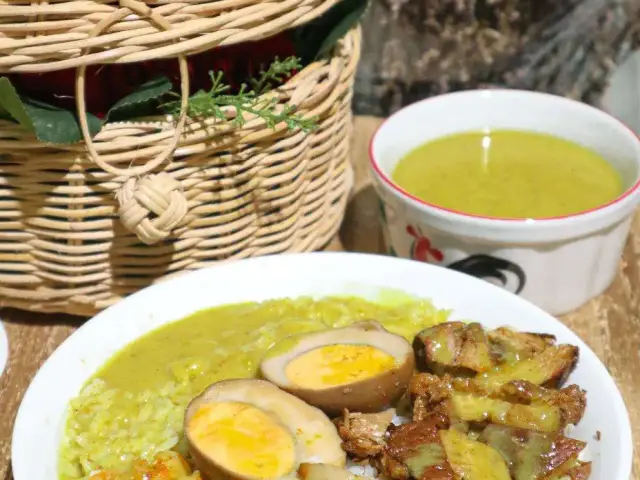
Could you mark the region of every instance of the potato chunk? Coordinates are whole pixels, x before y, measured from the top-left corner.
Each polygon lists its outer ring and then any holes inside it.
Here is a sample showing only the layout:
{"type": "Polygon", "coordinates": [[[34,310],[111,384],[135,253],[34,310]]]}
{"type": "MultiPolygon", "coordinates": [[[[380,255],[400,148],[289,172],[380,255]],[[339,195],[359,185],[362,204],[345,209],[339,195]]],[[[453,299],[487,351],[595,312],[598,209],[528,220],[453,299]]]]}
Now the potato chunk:
{"type": "Polygon", "coordinates": [[[510,474],[504,459],[498,452],[488,445],[477,441],[472,440],[462,433],[456,430],[446,430],[440,432],[440,437],[446,453],[446,457],[457,477],[467,480],[511,480],[510,474]]]}
{"type": "Polygon", "coordinates": [[[561,430],[564,426],[561,410],[557,407],[545,404],[531,405],[514,404],[501,400],[467,394],[452,393],[451,401],[451,413],[454,417],[467,422],[481,423],[486,422],[545,432],[555,432],[561,430]]]}

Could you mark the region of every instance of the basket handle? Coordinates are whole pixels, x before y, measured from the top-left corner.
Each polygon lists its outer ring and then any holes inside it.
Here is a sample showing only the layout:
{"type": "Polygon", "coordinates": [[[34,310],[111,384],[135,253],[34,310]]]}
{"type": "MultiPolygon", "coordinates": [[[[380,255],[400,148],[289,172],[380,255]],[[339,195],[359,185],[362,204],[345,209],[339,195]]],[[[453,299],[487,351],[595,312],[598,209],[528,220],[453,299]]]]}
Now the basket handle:
{"type": "MultiPolygon", "coordinates": [[[[150,172],[169,158],[175,149],[183,131],[187,116],[189,92],[189,78],[187,61],[184,55],[179,55],[178,60],[181,79],[181,101],[180,114],[175,128],[175,132],[167,148],[146,164],[137,167],[121,169],[113,166],[101,159],[92,141],[86,116],[85,91],[85,85],[86,65],[82,65],[77,68],[76,79],[76,103],[81,131],[90,156],[94,163],[107,172],[116,175],[120,175],[129,177],[150,172]]],[[[99,22],[89,33],[89,38],[96,37],[114,24],[133,13],[142,18],[149,18],[154,25],[163,30],[172,30],[172,25],[163,17],[145,4],[137,0],[119,0],[121,8],[99,22]]]]}
{"type": "MultiPolygon", "coordinates": [[[[137,235],[140,240],[146,244],[154,244],[166,238],[176,226],[182,222],[188,210],[181,183],[166,172],[137,178],[149,173],[171,157],[176,148],[184,129],[187,116],[189,92],[189,77],[187,61],[183,54],[178,57],[181,82],[181,102],[180,113],[173,136],[165,149],[144,165],[128,168],[118,168],[101,159],[92,140],[88,125],[85,98],[85,87],[86,65],[79,66],[76,71],[76,104],[81,131],[89,155],[92,161],[103,170],[114,175],[129,177],[115,194],[119,204],[118,214],[125,228],[137,235]]],[[[116,23],[135,12],[140,18],[147,18],[161,30],[171,30],[172,26],[166,19],[145,4],[137,0],[118,0],[121,8],[99,22],[89,33],[89,38],[96,37],[116,23]]]]}

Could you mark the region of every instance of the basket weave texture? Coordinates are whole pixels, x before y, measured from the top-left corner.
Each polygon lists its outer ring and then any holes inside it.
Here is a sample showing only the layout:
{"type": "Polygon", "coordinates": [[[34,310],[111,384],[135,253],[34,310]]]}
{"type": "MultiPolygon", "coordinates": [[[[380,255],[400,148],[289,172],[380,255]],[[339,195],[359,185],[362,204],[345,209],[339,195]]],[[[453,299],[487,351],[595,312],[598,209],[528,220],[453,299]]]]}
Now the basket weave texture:
{"type": "Polygon", "coordinates": [[[262,39],[308,22],[320,16],[335,4],[338,0],[283,0],[267,2],[260,0],[190,0],[178,1],[164,0],[146,1],[147,17],[154,16],[165,20],[170,27],[159,31],[139,16],[127,15],[118,18],[108,31],[96,38],[93,33],[103,22],[107,22],[122,9],[124,2],[117,3],[112,0],[59,0],[41,2],[33,0],[11,0],[0,5],[0,72],[43,72],[101,63],[131,63],[202,52],[215,47],[262,39]]]}
{"type": "MultiPolygon", "coordinates": [[[[266,95],[276,95],[280,105],[295,105],[297,113],[318,118],[318,128],[310,133],[291,131],[283,126],[268,128],[261,119],[249,117],[241,129],[213,119],[194,121],[181,114],[180,119],[145,119],[141,122],[109,123],[93,139],[74,145],[45,145],[17,125],[0,120],[0,305],[38,311],[91,315],[131,293],[169,276],[213,265],[221,261],[284,252],[308,251],[322,247],[337,232],[353,181],[349,153],[352,130],[351,100],[355,72],[360,52],[360,30],[355,28],[336,45],[332,57],[310,64],[282,86],[266,95]],[[160,161],[167,151],[174,153],[170,161],[160,161]]],[[[222,1],[190,6],[233,5],[272,5],[256,2],[222,1]]],[[[96,6],[99,2],[71,2],[96,6]]],[[[42,7],[52,8],[63,5],[54,3],[42,7]]]]}

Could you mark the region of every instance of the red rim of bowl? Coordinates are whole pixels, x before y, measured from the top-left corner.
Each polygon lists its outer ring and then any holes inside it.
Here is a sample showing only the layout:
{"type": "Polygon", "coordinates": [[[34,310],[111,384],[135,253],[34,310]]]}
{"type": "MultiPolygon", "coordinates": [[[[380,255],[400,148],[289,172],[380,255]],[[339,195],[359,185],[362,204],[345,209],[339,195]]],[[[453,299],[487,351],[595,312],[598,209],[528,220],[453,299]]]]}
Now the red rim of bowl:
{"type": "Polygon", "coordinates": [[[587,104],[563,97],[534,91],[502,89],[469,90],[438,95],[421,100],[405,106],[388,117],[377,127],[369,143],[369,159],[371,166],[380,178],[394,190],[403,196],[407,197],[421,205],[432,208],[439,211],[470,218],[495,221],[494,220],[518,223],[539,222],[568,219],[593,213],[607,208],[622,201],[640,189],[640,178],[629,188],[616,198],[605,204],[590,209],[567,215],[550,217],[528,218],[518,218],[489,216],[467,213],[430,203],[419,198],[408,192],[394,182],[380,167],[373,153],[373,144],[380,130],[394,117],[411,107],[447,96],[481,91],[502,92],[512,92],[546,96],[564,100],[575,103],[594,110],[598,113],[607,117],[627,130],[640,142],[640,136],[624,123],[609,113],[587,104]]]}

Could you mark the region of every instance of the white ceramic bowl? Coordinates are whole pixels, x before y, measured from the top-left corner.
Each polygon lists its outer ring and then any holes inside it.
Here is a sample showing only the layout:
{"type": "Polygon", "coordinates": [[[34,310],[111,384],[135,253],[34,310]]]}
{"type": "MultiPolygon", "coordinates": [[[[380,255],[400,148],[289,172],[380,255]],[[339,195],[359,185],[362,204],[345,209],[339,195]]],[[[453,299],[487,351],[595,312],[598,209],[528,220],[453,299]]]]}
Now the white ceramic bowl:
{"type": "Polygon", "coordinates": [[[561,97],[539,93],[511,90],[476,90],[438,96],[408,106],[387,119],[374,135],[369,149],[375,186],[381,198],[385,238],[390,251],[396,255],[457,269],[493,281],[522,296],[552,314],[561,314],[574,309],[605,290],[612,282],[629,231],[632,213],[640,200],[640,141],[636,135],[615,118],[593,107],[561,97]],[[622,177],[625,191],[618,199],[606,205],[580,214],[541,220],[510,220],[470,215],[435,206],[420,200],[393,183],[391,176],[396,164],[406,153],[425,142],[453,133],[481,130],[485,128],[524,130],[552,134],[585,146],[599,153],[615,167],[622,177]]]}
{"type": "Polygon", "coordinates": [[[63,431],[67,404],[93,373],[123,346],[149,331],[203,308],[237,302],[307,295],[319,296],[350,294],[374,298],[383,289],[399,289],[416,296],[432,299],[436,307],[454,310],[451,319],[473,319],[489,327],[507,325],[523,330],[555,334],[559,341],[580,346],[580,361],[570,380],[588,391],[588,406],[584,419],[570,434],[589,443],[588,454],[594,463],[591,480],[628,480],[631,471],[632,443],[628,414],[616,385],[594,353],[563,324],[531,304],[497,287],[457,272],[412,261],[382,256],[342,253],[312,253],[272,256],[240,261],[190,273],[140,291],[94,317],[63,343],[40,369],[26,393],[17,415],[13,436],[12,463],[15,480],[56,480],[57,448],[63,431]],[[596,432],[601,432],[601,441],[595,440],[596,432]]]}

